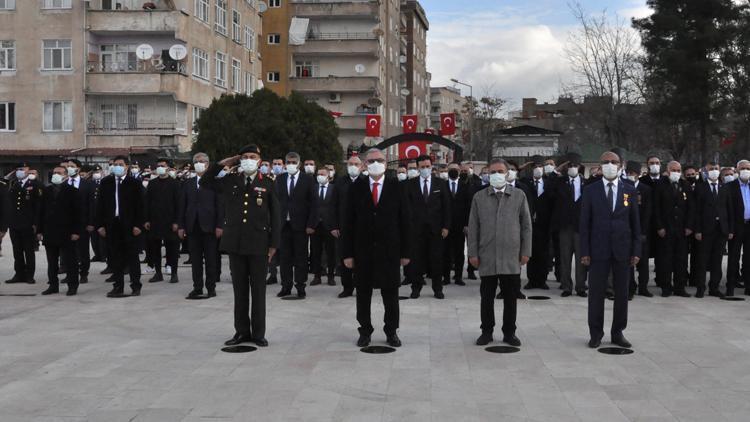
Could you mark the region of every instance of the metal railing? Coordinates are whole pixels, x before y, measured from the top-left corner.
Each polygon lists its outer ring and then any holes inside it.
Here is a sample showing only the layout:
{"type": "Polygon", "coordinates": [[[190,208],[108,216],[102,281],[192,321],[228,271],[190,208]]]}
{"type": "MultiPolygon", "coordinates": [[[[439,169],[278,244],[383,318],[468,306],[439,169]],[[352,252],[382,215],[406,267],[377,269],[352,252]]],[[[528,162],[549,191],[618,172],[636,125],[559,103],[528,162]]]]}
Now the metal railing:
{"type": "Polygon", "coordinates": [[[373,40],[378,38],[375,34],[366,32],[330,32],[322,33],[310,32],[307,36],[307,40],[373,40]]]}
{"type": "MultiPolygon", "coordinates": [[[[167,4],[162,0],[95,0],[90,2],[89,10],[100,11],[135,11],[168,10],[167,4]]],[[[44,2],[54,0],[40,0],[44,2]]]]}
{"type": "Polygon", "coordinates": [[[149,122],[145,121],[118,123],[114,123],[107,125],[103,125],[101,116],[97,116],[96,120],[89,122],[87,132],[92,135],[156,135],[173,134],[177,132],[176,123],[172,122],[149,122]]]}
{"type": "Polygon", "coordinates": [[[160,59],[154,59],[150,60],[134,60],[112,61],[89,61],[87,68],[88,72],[93,73],[178,73],[183,75],[187,75],[187,67],[185,63],[171,60],[167,61],[163,61],[160,59]]]}

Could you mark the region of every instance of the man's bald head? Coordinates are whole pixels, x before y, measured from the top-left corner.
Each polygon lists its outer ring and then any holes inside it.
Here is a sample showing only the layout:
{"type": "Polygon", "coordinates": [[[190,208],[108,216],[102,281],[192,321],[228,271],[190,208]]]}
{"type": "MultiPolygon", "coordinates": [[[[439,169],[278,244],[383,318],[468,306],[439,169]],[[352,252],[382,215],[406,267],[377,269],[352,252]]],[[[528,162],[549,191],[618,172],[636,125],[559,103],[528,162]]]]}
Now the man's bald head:
{"type": "Polygon", "coordinates": [[[681,164],[677,161],[672,160],[674,161],[670,161],[667,165],[667,168],[668,172],[681,172],[682,170],[681,164]]]}

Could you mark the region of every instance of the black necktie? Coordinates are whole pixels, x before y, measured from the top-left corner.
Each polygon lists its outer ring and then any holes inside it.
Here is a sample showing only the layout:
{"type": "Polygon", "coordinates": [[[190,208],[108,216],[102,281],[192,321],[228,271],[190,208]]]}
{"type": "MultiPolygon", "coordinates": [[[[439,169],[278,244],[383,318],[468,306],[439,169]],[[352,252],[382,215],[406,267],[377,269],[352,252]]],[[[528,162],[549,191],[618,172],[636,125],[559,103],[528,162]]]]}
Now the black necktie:
{"type": "Polygon", "coordinates": [[[429,191],[427,179],[424,180],[423,194],[425,202],[427,202],[429,198],[429,191]]]}
{"type": "Polygon", "coordinates": [[[289,194],[291,195],[294,189],[295,185],[295,176],[291,176],[291,179],[289,189],[289,194]]]}
{"type": "Polygon", "coordinates": [[[717,191],[717,187],[716,183],[712,183],[712,192],[715,198],[716,198],[718,194],[717,191]]]}
{"type": "Polygon", "coordinates": [[[607,196],[608,204],[610,208],[611,213],[612,212],[614,208],[614,193],[613,188],[614,184],[612,182],[608,183],[608,191],[607,196]]]}
{"type": "Polygon", "coordinates": [[[324,200],[325,195],[324,194],[324,187],[322,186],[320,187],[320,191],[319,195],[321,200],[324,200]]]}
{"type": "Polygon", "coordinates": [[[456,182],[454,181],[451,182],[452,186],[452,195],[455,196],[456,194],[456,182]]]}
{"type": "Polygon", "coordinates": [[[539,181],[537,180],[534,181],[535,187],[535,193],[534,191],[535,196],[539,196],[539,181]]]}

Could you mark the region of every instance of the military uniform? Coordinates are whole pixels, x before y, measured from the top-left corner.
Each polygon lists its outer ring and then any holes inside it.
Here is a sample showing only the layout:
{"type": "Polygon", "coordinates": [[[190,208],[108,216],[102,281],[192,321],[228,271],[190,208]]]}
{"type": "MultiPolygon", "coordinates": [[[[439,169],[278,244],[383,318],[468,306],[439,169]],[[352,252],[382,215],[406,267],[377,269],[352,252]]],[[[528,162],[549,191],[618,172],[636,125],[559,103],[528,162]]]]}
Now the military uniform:
{"type": "Polygon", "coordinates": [[[10,186],[8,196],[9,206],[8,225],[13,249],[15,275],[7,283],[34,283],[36,235],[35,230],[38,223],[42,191],[37,183],[27,178],[23,180],[14,180],[10,186]]]}

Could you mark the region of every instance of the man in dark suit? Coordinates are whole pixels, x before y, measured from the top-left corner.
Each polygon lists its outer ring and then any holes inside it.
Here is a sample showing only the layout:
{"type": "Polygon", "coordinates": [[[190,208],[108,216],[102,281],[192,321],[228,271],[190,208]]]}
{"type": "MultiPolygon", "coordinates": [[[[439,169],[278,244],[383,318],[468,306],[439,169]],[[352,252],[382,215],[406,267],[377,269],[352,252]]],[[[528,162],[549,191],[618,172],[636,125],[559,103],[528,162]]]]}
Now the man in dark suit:
{"type": "Polygon", "coordinates": [[[410,226],[409,203],[404,190],[399,187],[399,183],[395,178],[385,177],[386,162],[384,154],[380,150],[372,149],[365,155],[369,176],[355,181],[346,197],[346,204],[342,230],[344,265],[356,272],[357,290],[357,319],[360,325],[357,346],[362,347],[369,345],[374,330],[371,320],[371,301],[373,289],[380,289],[385,312],[384,320],[385,324],[384,329],[389,346],[400,347],[401,342],[397,334],[399,326],[399,301],[398,294],[401,267],[408,265],[410,256],[410,226]]]}
{"type": "Polygon", "coordinates": [[[667,164],[669,178],[655,185],[655,212],[653,216],[658,238],[657,265],[657,284],[662,290],[662,297],[668,297],[673,294],[682,297],[690,297],[685,288],[685,281],[687,262],[687,249],[688,239],[693,233],[692,229],[695,203],[693,193],[688,184],[682,177],[680,162],[672,161],[667,164]]]}
{"type": "MultiPolygon", "coordinates": [[[[343,216],[345,216],[347,199],[349,191],[355,182],[359,179],[367,179],[361,175],[362,167],[362,160],[357,156],[351,156],[347,161],[347,174],[343,176],[337,181],[336,186],[338,192],[339,214],[339,227],[343,226],[343,216]]],[[[338,243],[338,253],[342,264],[341,269],[341,282],[343,290],[338,296],[340,298],[352,297],[356,284],[353,270],[343,265],[343,241],[340,235],[338,243]]]]}
{"type": "Polygon", "coordinates": [[[542,157],[537,156],[533,158],[532,178],[526,180],[525,184],[531,188],[530,205],[530,211],[532,215],[532,255],[527,267],[528,283],[523,287],[527,289],[538,288],[548,290],[547,277],[549,272],[550,236],[552,213],[554,206],[553,186],[554,178],[544,175],[544,161],[542,157]]]}
{"type": "MultiPolygon", "coordinates": [[[[654,273],[657,274],[659,273],[657,254],[659,247],[659,237],[657,233],[656,222],[654,216],[657,212],[656,189],[657,185],[666,181],[668,182],[668,177],[662,174],[662,166],[659,157],[651,155],[647,159],[646,165],[647,167],[647,173],[639,178],[639,183],[648,186],[651,190],[651,219],[647,228],[648,240],[649,247],[648,251],[644,251],[641,261],[645,261],[650,258],[654,258],[654,273]]],[[[647,298],[652,296],[645,295],[647,298]]],[[[646,263],[641,265],[648,265],[646,263]]]]}
{"type": "Polygon", "coordinates": [[[724,297],[719,287],[722,276],[722,265],[723,255],[728,239],[733,239],[734,229],[734,223],[731,200],[728,188],[719,184],[720,168],[718,163],[710,162],[705,165],[708,176],[707,181],[696,183],[695,192],[696,201],[695,238],[699,245],[698,250],[701,254],[699,261],[695,269],[691,265],[691,274],[695,272],[697,292],[695,297],[700,298],[704,296],[706,288],[706,272],[710,270],[709,291],[709,296],[724,297]]]}
{"type": "Polygon", "coordinates": [[[209,156],[200,152],[193,156],[193,162],[196,172],[196,177],[182,184],[178,201],[178,235],[181,240],[187,237],[192,271],[193,289],[188,295],[187,299],[192,299],[202,296],[204,285],[204,265],[205,267],[205,285],[208,297],[216,297],[215,287],[218,280],[218,246],[219,240],[223,234],[223,201],[213,185],[200,183],[209,165],[209,156]]]}
{"type": "Polygon", "coordinates": [[[603,175],[603,182],[589,184],[583,190],[580,223],[581,262],[589,268],[589,297],[588,322],[590,333],[589,348],[599,348],[603,336],[605,291],[607,287],[608,278],[611,272],[614,292],[614,313],[611,331],[611,341],[618,346],[629,348],[631,344],[625,339],[623,332],[627,324],[628,292],[628,267],[637,265],[641,252],[641,232],[636,189],[629,184],[622,182],[618,175],[621,164],[618,155],[612,152],[605,152],[600,159],[603,175]]]}
{"type": "MultiPolygon", "coordinates": [[[[74,188],[78,189],[78,198],[81,203],[79,207],[81,215],[81,223],[83,227],[79,234],[79,239],[72,243],[76,249],[76,259],[80,274],[78,279],[80,284],[84,284],[88,282],[88,278],[91,260],[90,255],[90,236],[94,231],[94,217],[93,213],[95,209],[93,207],[95,185],[92,181],[84,178],[80,174],[82,169],[82,165],[80,161],[76,159],[69,159],[65,164],[68,179],[66,183],[74,188]]],[[[65,281],[71,276],[68,270],[65,281]]]]}
{"type": "Polygon", "coordinates": [[[90,234],[90,243],[94,254],[90,262],[106,262],[106,243],[98,234],[93,226],[94,224],[96,210],[96,206],[99,196],[99,189],[103,175],[102,168],[98,165],[94,165],[88,175],[88,180],[90,180],[92,185],[91,200],[89,204],[89,214],[91,227],[93,230],[90,234]]]}
{"type": "Polygon", "coordinates": [[[750,296],[750,161],[742,160],[736,166],[737,179],[725,185],[729,190],[734,231],[734,236],[729,242],[729,248],[726,296],[734,296],[734,290],[740,283],[744,284],[745,294],[750,296]]]}
{"type": "Polygon", "coordinates": [[[39,217],[40,203],[42,195],[41,187],[37,181],[29,179],[29,165],[21,162],[16,168],[15,177],[10,183],[8,195],[9,207],[8,224],[10,236],[13,248],[14,266],[14,276],[5,283],[25,283],[34,284],[35,262],[35,249],[37,245],[36,235],[37,229],[36,225],[39,217]]]}
{"type": "Polygon", "coordinates": [[[132,296],[139,296],[141,292],[140,269],[137,241],[142,233],[144,221],[144,210],[142,188],[140,181],[129,175],[128,168],[129,159],[124,156],[119,156],[114,159],[110,175],[103,179],[100,189],[100,197],[97,204],[96,225],[98,233],[107,241],[110,264],[113,272],[113,288],[106,297],[124,297],[124,273],[127,266],[129,272],[132,292],[132,296]]]}
{"type": "Polygon", "coordinates": [[[322,259],[325,252],[326,263],[325,268],[327,275],[327,285],[335,286],[334,278],[336,263],[336,242],[340,234],[338,211],[338,187],[330,182],[329,171],[326,167],[322,167],[317,170],[316,182],[317,189],[316,213],[318,220],[314,233],[311,237],[311,246],[310,251],[312,267],[314,278],[310,285],[320,285],[322,282],[321,278],[324,270],[322,259]]]}
{"type": "Polygon", "coordinates": [[[585,184],[583,178],[579,173],[579,158],[571,156],[567,165],[562,168],[567,176],[560,176],[557,182],[552,185],[552,195],[554,196],[556,209],[551,221],[551,230],[557,233],[560,253],[559,268],[559,274],[563,298],[571,296],[574,287],[577,295],[581,297],[587,297],[586,288],[585,269],[581,263],[579,230],[581,197],[582,191],[585,184]],[[571,261],[575,264],[575,286],[573,285],[571,261]]]}
{"type": "Polygon", "coordinates": [[[451,223],[451,209],[450,196],[447,181],[432,176],[432,162],[429,156],[424,155],[417,158],[417,163],[420,173],[419,177],[408,182],[406,191],[412,216],[411,228],[413,235],[413,261],[409,267],[412,288],[411,299],[419,298],[424,281],[425,273],[431,278],[434,297],[438,299],[444,299],[442,280],[443,269],[442,264],[443,256],[444,240],[448,236],[451,223]]]}
{"type": "Polygon", "coordinates": [[[448,236],[445,240],[445,244],[443,260],[443,284],[450,284],[450,271],[454,271],[454,283],[462,286],[466,284],[462,279],[465,257],[464,253],[471,201],[475,190],[469,183],[468,177],[460,180],[459,164],[455,162],[448,165],[448,189],[450,196],[451,222],[448,236]]]}
{"type": "Polygon", "coordinates": [[[40,202],[40,214],[37,237],[45,246],[48,268],[47,272],[49,286],[41,295],[47,295],[59,293],[59,282],[58,277],[60,256],[67,271],[67,295],[72,296],[77,294],[79,283],[78,261],[76,257],[77,250],[74,243],[80,240],[80,234],[84,229],[84,215],[81,211],[82,202],[79,197],[81,191],[65,181],[67,169],[61,165],[54,168],[51,180],[52,184],[44,188],[44,193],[40,202]]]}
{"type": "Polygon", "coordinates": [[[317,198],[314,179],[309,175],[299,171],[300,157],[296,152],[290,152],[285,156],[287,172],[278,176],[275,182],[276,194],[278,198],[283,226],[281,233],[280,266],[282,290],[276,296],[281,297],[290,295],[293,283],[296,287],[298,297],[302,298],[306,297],[305,286],[307,278],[308,236],[313,234],[317,221],[316,209],[315,205],[317,198]]]}
{"type": "Polygon", "coordinates": [[[152,261],[156,272],[149,282],[163,282],[161,252],[162,244],[164,244],[166,255],[166,263],[171,268],[170,284],[179,282],[178,274],[179,240],[177,232],[179,227],[178,222],[178,210],[180,183],[168,176],[168,170],[171,165],[166,159],[158,159],[155,170],[157,177],[150,179],[146,189],[145,226],[147,233],[147,247],[151,252],[152,261]]]}
{"type": "Polygon", "coordinates": [[[253,342],[260,347],[268,347],[268,342],[265,337],[266,323],[265,293],[268,264],[280,244],[281,230],[281,219],[280,208],[273,182],[258,172],[261,157],[259,148],[255,145],[247,145],[240,150],[240,154],[220,161],[217,166],[212,166],[204,177],[208,183],[212,183],[221,192],[225,209],[224,226],[225,230],[221,237],[220,249],[229,253],[229,262],[234,292],[234,319],[235,335],[224,344],[231,346],[246,342],[253,342]],[[234,166],[239,164],[238,172],[215,178],[224,166],[234,166]],[[252,306],[248,306],[252,296],[252,306]]]}
{"type": "Polygon", "coordinates": [[[651,228],[651,218],[653,210],[653,199],[652,188],[639,179],[641,172],[641,164],[636,161],[627,161],[626,176],[628,181],[632,183],[636,190],[638,195],[637,200],[639,211],[641,230],[641,258],[635,268],[638,272],[638,279],[636,284],[635,271],[632,267],[630,273],[630,280],[629,299],[632,299],[637,291],[639,295],[647,297],[654,297],[648,290],[649,272],[649,261],[648,259],[650,246],[649,239],[649,232],[651,228]]]}

